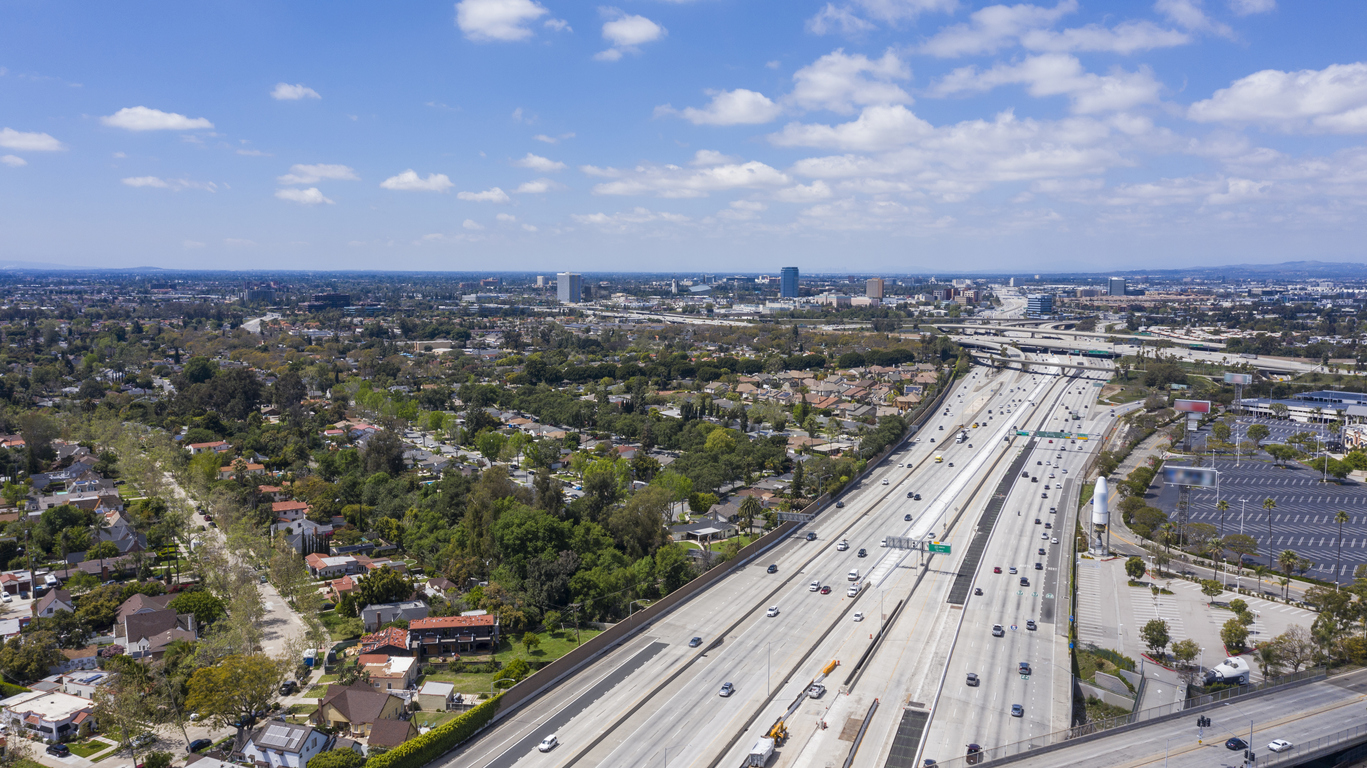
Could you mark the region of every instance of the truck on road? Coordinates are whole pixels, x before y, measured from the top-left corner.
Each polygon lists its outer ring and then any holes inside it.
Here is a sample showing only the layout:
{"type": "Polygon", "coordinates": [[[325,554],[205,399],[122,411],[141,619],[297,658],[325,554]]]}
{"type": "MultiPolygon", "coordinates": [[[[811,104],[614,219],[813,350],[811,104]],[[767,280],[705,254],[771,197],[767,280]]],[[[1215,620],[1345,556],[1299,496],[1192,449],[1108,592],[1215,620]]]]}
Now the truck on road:
{"type": "Polygon", "coordinates": [[[761,767],[765,765],[772,754],[774,749],[774,738],[763,737],[758,740],[747,756],[746,766],[752,766],[761,767]]]}

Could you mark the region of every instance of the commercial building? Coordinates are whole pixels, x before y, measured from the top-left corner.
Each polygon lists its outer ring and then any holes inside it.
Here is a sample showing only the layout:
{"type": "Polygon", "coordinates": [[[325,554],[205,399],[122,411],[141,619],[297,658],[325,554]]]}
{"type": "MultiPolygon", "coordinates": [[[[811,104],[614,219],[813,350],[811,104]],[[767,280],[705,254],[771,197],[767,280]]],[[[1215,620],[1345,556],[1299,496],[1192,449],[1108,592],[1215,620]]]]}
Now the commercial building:
{"type": "Polygon", "coordinates": [[[1027,297],[1027,306],[1026,310],[1028,315],[1048,315],[1053,313],[1053,296],[1049,294],[1032,294],[1027,297]]]}
{"type": "Polygon", "coordinates": [[[557,274],[557,298],[560,303],[578,303],[582,301],[583,291],[583,285],[582,276],[577,273],[563,272],[557,274]]]}
{"type": "Polygon", "coordinates": [[[1108,283],[1108,296],[1122,296],[1126,295],[1126,282],[1125,278],[1111,277],[1108,283]]]}
{"type": "Polygon", "coordinates": [[[870,298],[881,299],[884,297],[884,280],[881,278],[873,278],[866,281],[866,296],[870,298]]]}
{"type": "Polygon", "coordinates": [[[780,276],[780,298],[796,298],[799,294],[799,269],[796,267],[783,267],[780,276]]]}

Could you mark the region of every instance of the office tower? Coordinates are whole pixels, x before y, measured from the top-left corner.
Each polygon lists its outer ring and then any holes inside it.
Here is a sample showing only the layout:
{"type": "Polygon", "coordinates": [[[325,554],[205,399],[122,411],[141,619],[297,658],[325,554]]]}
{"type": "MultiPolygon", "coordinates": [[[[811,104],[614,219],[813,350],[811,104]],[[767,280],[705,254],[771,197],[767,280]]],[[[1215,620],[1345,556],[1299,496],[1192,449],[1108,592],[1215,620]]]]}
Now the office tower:
{"type": "Polygon", "coordinates": [[[881,299],[884,297],[884,280],[881,278],[873,278],[866,281],[866,297],[881,299]]]}
{"type": "Polygon", "coordinates": [[[582,301],[583,289],[582,276],[577,273],[563,272],[557,274],[557,295],[559,303],[578,303],[582,301]]]}
{"type": "Polygon", "coordinates": [[[1126,295],[1126,282],[1125,278],[1113,277],[1109,279],[1108,292],[1108,296],[1122,296],[1126,295]]]}
{"type": "Polygon", "coordinates": [[[1052,314],[1053,308],[1053,296],[1048,294],[1032,294],[1027,297],[1027,314],[1032,315],[1045,315],[1052,314]]]}
{"type": "Polygon", "coordinates": [[[780,298],[796,298],[799,294],[799,269],[796,267],[783,267],[781,271],[780,282],[780,298]]]}

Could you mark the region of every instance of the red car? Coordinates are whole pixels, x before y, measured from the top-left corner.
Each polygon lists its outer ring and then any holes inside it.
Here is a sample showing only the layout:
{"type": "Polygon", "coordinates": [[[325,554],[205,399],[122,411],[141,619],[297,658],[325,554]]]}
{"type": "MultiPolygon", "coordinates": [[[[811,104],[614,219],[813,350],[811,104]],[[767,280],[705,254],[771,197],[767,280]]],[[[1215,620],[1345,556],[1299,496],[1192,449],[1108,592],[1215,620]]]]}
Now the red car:
{"type": "Polygon", "coordinates": [[[832,591],[829,585],[825,585],[820,589],[820,594],[828,594],[832,591]]]}
{"type": "Polygon", "coordinates": [[[998,574],[1002,573],[1002,569],[999,567],[995,567],[994,566],[993,571],[994,574],[998,574]]]}

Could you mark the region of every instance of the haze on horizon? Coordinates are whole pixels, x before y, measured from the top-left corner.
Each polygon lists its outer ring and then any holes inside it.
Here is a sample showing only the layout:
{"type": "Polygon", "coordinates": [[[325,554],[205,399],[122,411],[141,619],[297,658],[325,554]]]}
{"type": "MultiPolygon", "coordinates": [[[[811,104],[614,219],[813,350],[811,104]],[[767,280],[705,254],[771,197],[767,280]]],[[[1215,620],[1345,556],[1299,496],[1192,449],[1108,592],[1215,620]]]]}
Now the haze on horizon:
{"type": "Polygon", "coordinates": [[[0,259],[71,266],[225,269],[775,271],[788,264],[807,272],[1094,271],[1313,260],[1361,261],[1367,193],[1367,65],[1360,46],[1367,6],[1353,2],[1278,3],[1274,0],[1075,0],[1007,5],[953,0],[839,0],[783,3],[736,0],[623,0],[615,7],[551,0],[464,0],[401,6],[353,3],[300,7],[251,2],[212,7],[158,2],[131,8],[60,3],[0,5],[0,259]]]}

